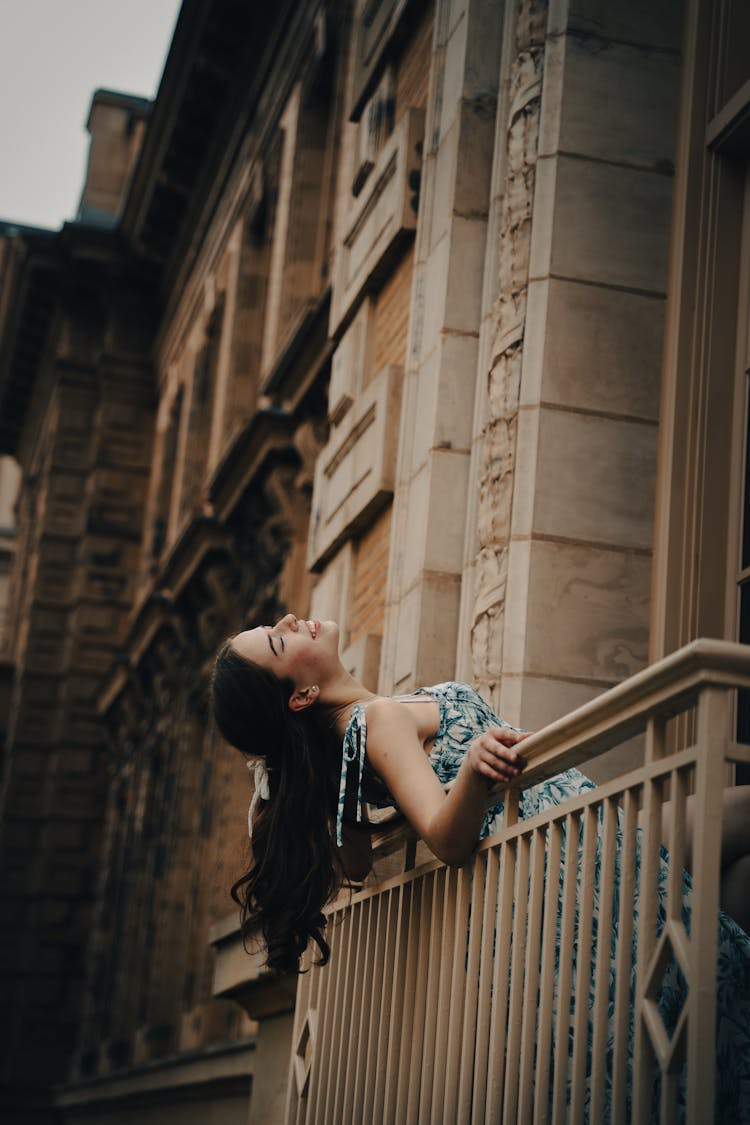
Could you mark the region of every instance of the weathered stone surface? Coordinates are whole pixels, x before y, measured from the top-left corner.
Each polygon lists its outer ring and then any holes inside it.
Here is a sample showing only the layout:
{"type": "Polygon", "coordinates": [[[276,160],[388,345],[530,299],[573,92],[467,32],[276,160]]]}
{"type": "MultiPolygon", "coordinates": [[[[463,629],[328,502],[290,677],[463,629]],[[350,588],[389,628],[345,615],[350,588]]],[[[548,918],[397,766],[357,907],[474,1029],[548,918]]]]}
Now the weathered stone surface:
{"type": "Polygon", "coordinates": [[[666,291],[667,252],[672,183],[668,175],[558,155],[539,161],[539,179],[536,204],[546,216],[545,227],[535,231],[531,254],[530,273],[535,279],[551,275],[660,294],[666,291]]]}
{"type": "Polygon", "coordinates": [[[651,561],[647,554],[605,550],[574,543],[536,541],[530,552],[528,607],[525,660],[526,667],[531,674],[554,677],[564,667],[567,677],[596,681],[603,686],[618,682],[634,673],[646,663],[648,638],[647,633],[651,561]]]}
{"type": "MultiPolygon", "coordinates": [[[[628,42],[615,42],[633,13],[618,22],[612,5],[570,6],[552,2],[546,45],[539,36],[546,4],[522,4],[518,13],[516,53],[510,72],[510,111],[505,139],[507,168],[501,206],[498,284],[488,371],[487,421],[482,434],[471,651],[474,676],[495,699],[505,674],[539,676],[535,660],[545,654],[544,675],[565,682],[567,676],[602,684],[631,673],[644,660],[653,511],[660,346],[663,321],[678,62],[660,32],[675,23],[655,21],[652,41],[643,41],[644,22],[628,42]],[[567,638],[568,652],[545,648],[539,637],[551,579],[570,572],[570,585],[557,591],[563,602],[578,588],[575,570],[593,573],[588,599],[554,635],[567,638]],[[597,604],[601,621],[611,621],[611,652],[590,636],[585,614],[597,604]],[[647,75],[658,72],[659,104],[644,127],[644,99],[653,93],[647,75]],[[560,574],[538,565],[553,549],[552,539],[559,541],[560,574]],[[622,602],[629,602],[628,626],[617,641],[622,602]],[[618,554],[600,558],[594,543],[618,548],[618,554]],[[566,564],[569,551],[582,553],[566,564]]],[[[513,709],[524,706],[523,687],[511,689],[513,709]]]]}
{"type": "Polygon", "coordinates": [[[528,332],[525,336],[521,403],[549,402],[576,409],[595,411],[656,422],[658,418],[664,303],[661,298],[629,293],[594,285],[552,279],[528,284],[528,332]]]}
{"type": "Polygon", "coordinates": [[[627,4],[616,3],[611,0],[573,0],[562,2],[552,0],[550,30],[554,33],[569,29],[586,34],[663,49],[679,50],[681,46],[684,6],[680,0],[664,0],[656,6],[649,0],[632,0],[627,4]]]}
{"type": "Polygon", "coordinates": [[[498,682],[502,667],[503,612],[507,574],[507,542],[510,532],[510,516],[515,455],[515,432],[520,384],[530,247],[531,226],[544,59],[543,32],[546,4],[527,0],[519,8],[516,32],[518,50],[510,69],[510,108],[505,142],[507,166],[501,218],[498,289],[488,382],[488,421],[484,435],[483,463],[480,474],[473,621],[471,627],[473,672],[478,685],[489,691],[498,682]]]}
{"type": "MultiPolygon", "coordinates": [[[[668,173],[672,171],[680,64],[679,54],[569,34],[561,42],[565,51],[563,97],[559,108],[560,120],[559,147],[561,151],[668,173]]],[[[540,154],[547,152],[540,134],[540,154]]]]}
{"type": "Polygon", "coordinates": [[[575,411],[528,408],[520,412],[518,428],[514,533],[551,536],[611,545],[627,544],[632,548],[650,550],[652,539],[652,513],[656,471],[656,428],[653,424],[603,417],[575,411]],[[519,502],[521,488],[531,492],[525,502],[519,502]]]}

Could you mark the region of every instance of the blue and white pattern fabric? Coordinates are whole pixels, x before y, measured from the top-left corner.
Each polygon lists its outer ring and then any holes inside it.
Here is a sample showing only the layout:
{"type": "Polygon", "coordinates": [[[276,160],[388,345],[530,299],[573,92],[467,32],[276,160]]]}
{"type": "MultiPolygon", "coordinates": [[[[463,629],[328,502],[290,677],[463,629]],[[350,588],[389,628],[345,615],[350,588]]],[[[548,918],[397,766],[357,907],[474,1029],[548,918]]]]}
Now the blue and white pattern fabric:
{"type": "MultiPolygon", "coordinates": [[[[726,1125],[750,1124],[750,937],[722,911],[718,919],[716,1121],[726,1125]]],[[[429,696],[438,702],[440,722],[428,760],[443,785],[455,779],[472,740],[491,726],[511,726],[498,717],[474,688],[453,680],[416,691],[414,696],[429,696]]],[[[568,770],[521,793],[518,816],[523,820],[560,804],[563,800],[596,788],[594,784],[577,769],[568,770]]],[[[337,823],[337,840],[340,845],[348,766],[355,762],[358,776],[356,808],[357,821],[362,819],[362,777],[366,767],[366,707],[356,706],[344,737],[337,823]]],[[[659,1006],[668,1034],[672,1032],[686,998],[686,986],[676,962],[667,968],[660,990],[659,1006]]],[[[620,824],[617,834],[611,953],[614,966],[620,891],[620,863],[622,828],[620,824]]],[[[658,891],[657,932],[665,926],[668,872],[667,853],[662,849],[658,891]]],[[[501,828],[502,801],[486,814],[479,837],[484,838],[501,828]]],[[[631,980],[631,1014],[634,1000],[638,911],[638,890],[633,901],[634,926],[631,980]]],[[[689,933],[691,882],[688,872],[683,875],[683,917],[689,933]]],[[[598,917],[600,886],[600,845],[597,839],[594,887],[594,918],[598,917]]],[[[640,830],[635,845],[636,888],[640,869],[640,830]]],[[[614,1003],[615,981],[613,967],[610,973],[610,1014],[614,1003]]],[[[628,1074],[632,1069],[633,1030],[631,1017],[628,1074]]],[[[680,1092],[679,1120],[685,1119],[684,1090],[680,1092]]],[[[606,1108],[609,1114],[611,1074],[607,1074],[606,1108]]],[[[658,1120],[658,1088],[654,1088],[654,1113],[658,1120]]],[[[558,938],[561,908],[558,894],[558,938]]],[[[592,988],[595,961],[592,956],[592,988]]]]}
{"type": "Polygon", "coordinates": [[[365,762],[366,735],[367,733],[365,708],[361,705],[356,705],[345,732],[342,749],[342,759],[338,803],[336,831],[337,846],[341,847],[343,842],[343,821],[348,769],[349,763],[356,763],[357,775],[356,821],[362,822],[362,787],[365,762]]]}

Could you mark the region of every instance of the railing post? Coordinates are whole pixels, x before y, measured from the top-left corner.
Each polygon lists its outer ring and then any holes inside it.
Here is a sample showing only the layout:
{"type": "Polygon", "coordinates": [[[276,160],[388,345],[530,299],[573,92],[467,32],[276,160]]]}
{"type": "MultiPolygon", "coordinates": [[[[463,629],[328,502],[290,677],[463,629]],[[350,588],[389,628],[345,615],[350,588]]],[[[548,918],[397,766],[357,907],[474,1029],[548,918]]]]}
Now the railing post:
{"type": "Polygon", "coordinates": [[[726,694],[722,689],[707,687],[701,691],[698,704],[697,742],[693,834],[693,887],[690,942],[691,975],[688,998],[687,1087],[687,1125],[703,1125],[714,1120],[715,1076],[716,985],[722,805],[725,755],[729,737],[729,717],[726,694]]]}
{"type": "MultiPolygon", "coordinates": [[[[633,1119],[638,1123],[649,1121],[652,1095],[652,1076],[655,1054],[645,1015],[649,965],[656,945],[657,927],[659,853],[663,796],[663,781],[650,779],[644,783],[640,856],[641,863],[637,931],[637,962],[634,1025],[633,1087],[632,1091],[633,1119]]],[[[663,756],[664,742],[664,721],[651,717],[646,728],[644,764],[649,765],[663,756]]]]}

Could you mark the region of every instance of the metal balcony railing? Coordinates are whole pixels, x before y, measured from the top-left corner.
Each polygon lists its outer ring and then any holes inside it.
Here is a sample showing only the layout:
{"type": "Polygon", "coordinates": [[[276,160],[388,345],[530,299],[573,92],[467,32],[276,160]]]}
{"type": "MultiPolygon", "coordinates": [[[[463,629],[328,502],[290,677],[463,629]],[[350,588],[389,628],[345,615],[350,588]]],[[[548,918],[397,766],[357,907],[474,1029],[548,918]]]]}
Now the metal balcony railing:
{"type": "MultiPolygon", "coordinates": [[[[750,748],[732,741],[732,690],[750,687],[750,647],[699,639],[533,735],[524,745],[525,773],[505,794],[505,827],[481,844],[471,865],[455,870],[433,860],[341,898],[330,909],[331,964],[299,977],[286,1117],[288,1125],[336,1123],[603,1122],[676,1121],[681,1085],[688,1123],[705,1125],[714,1115],[717,936],[722,794],[731,762],[750,760],[750,748]],[[517,820],[519,792],[574,765],[578,767],[638,734],[645,735],[639,767],[527,820],[517,820]],[[684,1004],[665,1025],[662,990],[682,975],[684,1004]],[[684,879],[687,795],[692,794],[692,891],[684,879]],[[662,842],[662,807],[671,805],[669,837],[662,842]],[[687,711],[676,737],[666,729],[671,719],[687,711]]],[[[407,841],[409,832],[401,828],[382,833],[386,847],[407,841]]]]}

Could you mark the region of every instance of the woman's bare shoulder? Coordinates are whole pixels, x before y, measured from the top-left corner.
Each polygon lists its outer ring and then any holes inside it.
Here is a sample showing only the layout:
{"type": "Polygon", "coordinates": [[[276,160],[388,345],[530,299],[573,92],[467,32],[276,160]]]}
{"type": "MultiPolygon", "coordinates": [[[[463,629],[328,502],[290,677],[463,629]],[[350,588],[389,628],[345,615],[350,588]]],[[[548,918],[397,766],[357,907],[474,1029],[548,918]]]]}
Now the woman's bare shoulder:
{"type": "Polygon", "coordinates": [[[368,720],[376,716],[387,716],[397,714],[400,710],[400,704],[398,700],[387,696],[375,696],[364,705],[368,720]]]}
{"type": "Polygon", "coordinates": [[[421,750],[418,721],[410,709],[398,701],[387,697],[378,697],[368,703],[366,710],[367,720],[367,739],[368,755],[371,759],[396,748],[401,748],[412,745],[421,750]]]}
{"type": "Polygon", "coordinates": [[[404,706],[403,702],[386,696],[373,698],[366,706],[366,711],[368,730],[368,735],[382,726],[392,727],[396,726],[402,729],[416,729],[416,723],[410,709],[404,706]]]}

